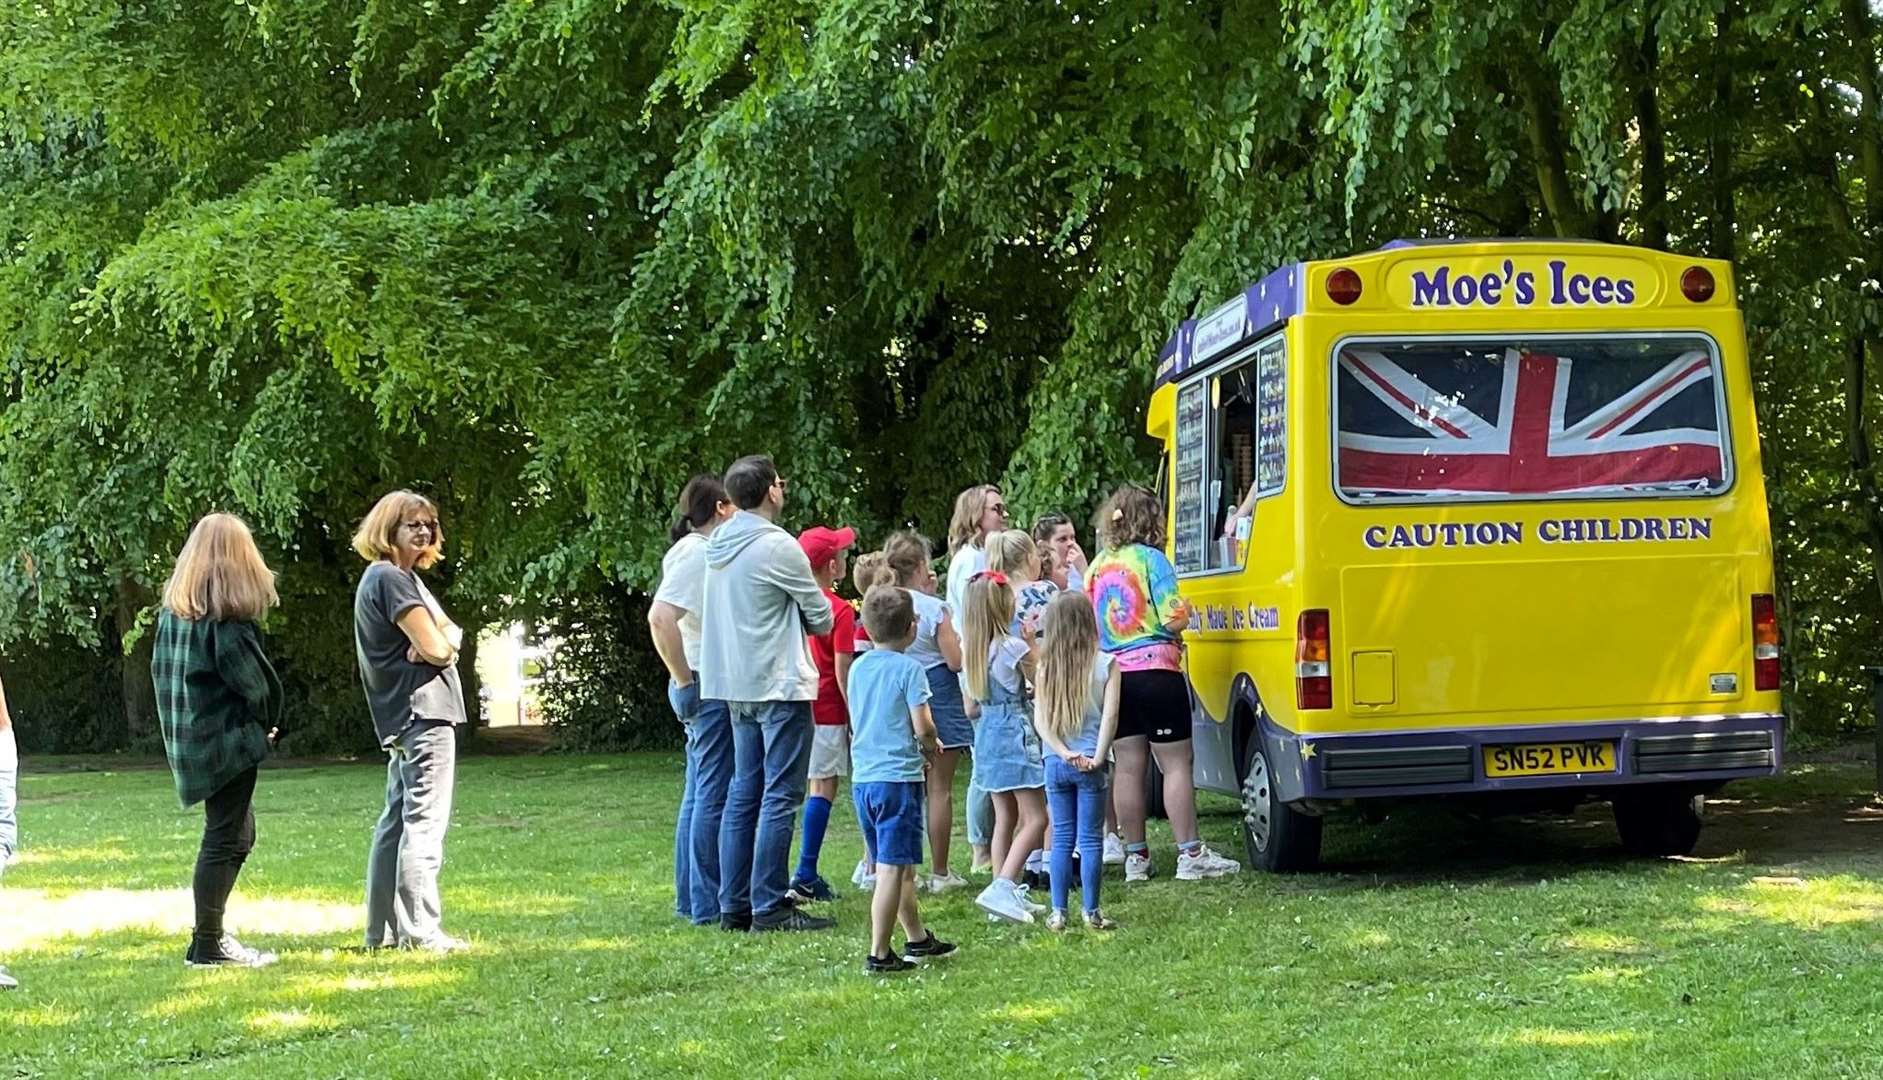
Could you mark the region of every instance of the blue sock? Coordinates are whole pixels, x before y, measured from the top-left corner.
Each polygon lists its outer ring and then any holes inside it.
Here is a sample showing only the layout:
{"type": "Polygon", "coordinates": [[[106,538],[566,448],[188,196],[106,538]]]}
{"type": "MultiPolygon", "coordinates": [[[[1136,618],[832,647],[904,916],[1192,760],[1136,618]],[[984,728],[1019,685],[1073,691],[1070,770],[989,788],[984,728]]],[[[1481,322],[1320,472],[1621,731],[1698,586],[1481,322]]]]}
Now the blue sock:
{"type": "Polygon", "coordinates": [[[805,803],[802,822],[803,835],[800,858],[795,876],[795,881],[808,882],[818,877],[817,865],[822,843],[826,832],[832,804],[830,800],[817,796],[810,796],[805,803]]]}

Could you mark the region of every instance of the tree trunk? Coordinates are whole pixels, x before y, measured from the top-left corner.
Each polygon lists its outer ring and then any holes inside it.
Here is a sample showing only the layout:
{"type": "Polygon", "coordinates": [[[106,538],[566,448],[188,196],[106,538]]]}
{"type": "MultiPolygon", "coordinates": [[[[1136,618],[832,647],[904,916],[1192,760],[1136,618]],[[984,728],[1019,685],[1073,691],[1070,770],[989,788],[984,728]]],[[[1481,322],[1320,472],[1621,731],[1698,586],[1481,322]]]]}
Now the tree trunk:
{"type": "Polygon", "coordinates": [[[486,725],[480,707],[480,692],[483,684],[477,669],[478,640],[483,628],[476,626],[465,626],[459,657],[458,665],[468,718],[467,735],[486,725]]]}
{"type": "Polygon", "coordinates": [[[1569,175],[1566,150],[1561,129],[1556,90],[1547,77],[1547,34],[1543,46],[1534,57],[1521,58],[1514,66],[1524,110],[1540,196],[1555,233],[1561,237],[1590,238],[1594,223],[1577,200],[1569,175]]]}
{"type": "Polygon", "coordinates": [[[1871,548],[1871,569],[1879,597],[1883,599],[1883,504],[1880,504],[1872,465],[1873,455],[1867,431],[1864,403],[1867,392],[1866,348],[1862,334],[1852,330],[1846,337],[1845,390],[1846,396],[1846,446],[1850,469],[1858,491],[1871,548]]]}
{"type": "Polygon", "coordinates": [[[1734,2],[1728,0],[1717,18],[1712,61],[1713,94],[1707,155],[1712,197],[1711,254],[1717,258],[1731,261],[1736,258],[1736,210],[1732,176],[1733,72],[1730,51],[1730,42],[1734,15],[1734,2]]]}
{"type": "Polygon", "coordinates": [[[116,627],[121,656],[120,683],[127,741],[131,747],[147,746],[158,737],[155,695],[151,669],[154,633],[148,627],[127,652],[123,648],[124,639],[135,629],[139,613],[149,604],[150,598],[144,589],[128,579],[120,581],[116,589],[116,627]]]}
{"type": "MultiPolygon", "coordinates": [[[[1878,188],[1883,182],[1883,101],[1880,97],[1883,81],[1879,74],[1872,42],[1873,26],[1866,0],[1841,0],[1846,32],[1857,61],[1853,77],[1862,99],[1858,120],[1858,159],[1861,165],[1865,186],[1865,224],[1872,232],[1883,224],[1883,191],[1878,188]]],[[[1877,265],[1873,260],[1870,264],[1874,272],[1877,265]]]]}
{"type": "Polygon", "coordinates": [[[1667,180],[1665,138],[1658,107],[1657,84],[1659,69],[1658,35],[1654,23],[1655,12],[1651,7],[1640,47],[1635,98],[1637,119],[1640,133],[1642,166],[1640,196],[1642,245],[1659,250],[1666,250],[1668,236],[1667,213],[1667,180]]]}

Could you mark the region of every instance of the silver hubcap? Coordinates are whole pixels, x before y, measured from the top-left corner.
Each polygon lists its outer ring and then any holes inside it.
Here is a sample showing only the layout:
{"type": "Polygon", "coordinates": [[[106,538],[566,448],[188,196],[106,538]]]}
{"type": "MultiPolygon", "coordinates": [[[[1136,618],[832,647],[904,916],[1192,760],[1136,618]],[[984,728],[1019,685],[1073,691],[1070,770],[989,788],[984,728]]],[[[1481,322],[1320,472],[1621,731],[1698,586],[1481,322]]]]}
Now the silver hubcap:
{"type": "Polygon", "coordinates": [[[1258,750],[1253,757],[1242,791],[1243,820],[1257,850],[1266,851],[1272,834],[1273,824],[1273,807],[1270,777],[1265,755],[1258,750]]]}

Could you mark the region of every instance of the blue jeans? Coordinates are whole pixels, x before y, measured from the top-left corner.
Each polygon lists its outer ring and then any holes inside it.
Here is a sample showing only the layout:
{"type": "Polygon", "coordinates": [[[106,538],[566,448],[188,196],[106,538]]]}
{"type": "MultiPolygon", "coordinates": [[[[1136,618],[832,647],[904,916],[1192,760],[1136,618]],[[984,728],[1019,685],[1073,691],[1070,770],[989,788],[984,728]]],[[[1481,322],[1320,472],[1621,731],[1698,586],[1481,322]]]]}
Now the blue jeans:
{"type": "Polygon", "coordinates": [[[1066,911],[1069,897],[1075,839],[1079,854],[1084,911],[1098,910],[1103,867],[1102,837],[1108,792],[1108,767],[1082,773],[1051,752],[1045,756],[1046,791],[1052,832],[1050,883],[1052,908],[1066,911]]]}
{"type": "Polygon", "coordinates": [[[677,915],[700,925],[715,922],[719,913],[719,835],[733,763],[731,735],[725,703],[700,699],[698,678],[686,688],[669,687],[669,703],[686,730],[686,762],[684,786],[676,824],[674,865],[677,915]]]}
{"type": "Polygon", "coordinates": [[[994,823],[994,813],[991,795],[980,787],[970,771],[970,781],[966,795],[966,811],[967,833],[970,844],[975,847],[990,847],[994,823]]]}
{"type": "Polygon", "coordinates": [[[790,874],[790,847],[807,784],[813,730],[810,701],[791,702],[728,702],[734,754],[734,767],[720,832],[720,912],[735,915],[767,915],[785,906],[790,874]]]}

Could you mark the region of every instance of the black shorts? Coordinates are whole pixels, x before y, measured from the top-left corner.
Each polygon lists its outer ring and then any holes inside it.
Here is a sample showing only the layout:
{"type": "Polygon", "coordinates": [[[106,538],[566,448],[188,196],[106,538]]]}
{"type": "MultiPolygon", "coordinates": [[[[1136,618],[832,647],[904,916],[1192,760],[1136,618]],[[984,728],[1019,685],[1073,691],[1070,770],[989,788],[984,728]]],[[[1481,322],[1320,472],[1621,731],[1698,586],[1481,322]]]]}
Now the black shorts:
{"type": "Polygon", "coordinates": [[[1187,679],[1184,673],[1164,670],[1121,672],[1119,716],[1115,738],[1120,739],[1146,735],[1152,743],[1169,743],[1192,738],[1192,718],[1190,694],[1187,679]]]}

